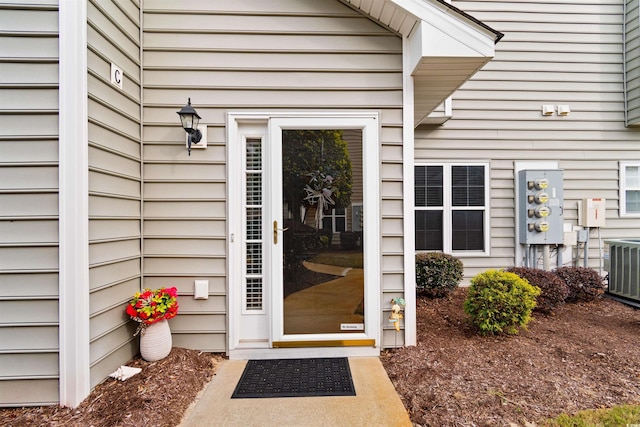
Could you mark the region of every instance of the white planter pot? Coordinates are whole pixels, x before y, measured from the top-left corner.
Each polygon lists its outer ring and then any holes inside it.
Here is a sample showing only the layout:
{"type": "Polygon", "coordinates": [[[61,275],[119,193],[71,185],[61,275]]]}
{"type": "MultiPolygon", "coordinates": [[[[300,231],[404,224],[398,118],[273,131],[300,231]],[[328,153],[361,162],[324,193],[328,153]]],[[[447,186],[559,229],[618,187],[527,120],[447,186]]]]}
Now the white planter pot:
{"type": "Polygon", "coordinates": [[[158,361],[168,356],[172,348],[172,338],[170,328],[167,320],[161,320],[145,327],[141,332],[140,347],[141,357],[147,361],[158,361]]]}

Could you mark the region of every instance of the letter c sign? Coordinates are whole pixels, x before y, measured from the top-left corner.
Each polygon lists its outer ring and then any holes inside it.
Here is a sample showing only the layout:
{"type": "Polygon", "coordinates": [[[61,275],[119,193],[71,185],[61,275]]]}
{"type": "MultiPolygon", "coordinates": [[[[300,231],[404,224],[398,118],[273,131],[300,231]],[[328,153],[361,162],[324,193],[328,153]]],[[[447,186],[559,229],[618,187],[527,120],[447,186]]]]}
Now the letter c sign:
{"type": "Polygon", "coordinates": [[[111,62],[111,83],[120,88],[121,89],[123,89],[123,83],[124,75],[122,69],[115,64],[111,62]]]}

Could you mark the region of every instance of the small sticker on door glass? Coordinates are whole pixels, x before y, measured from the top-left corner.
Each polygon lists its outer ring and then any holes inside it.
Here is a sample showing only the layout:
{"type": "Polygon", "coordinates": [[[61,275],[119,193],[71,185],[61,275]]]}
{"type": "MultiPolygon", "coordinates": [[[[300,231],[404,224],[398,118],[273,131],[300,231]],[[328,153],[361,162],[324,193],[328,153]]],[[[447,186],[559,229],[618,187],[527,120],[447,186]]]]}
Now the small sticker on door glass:
{"type": "Polygon", "coordinates": [[[344,331],[345,330],[364,330],[364,324],[360,323],[358,324],[344,323],[340,325],[340,329],[344,331]]]}

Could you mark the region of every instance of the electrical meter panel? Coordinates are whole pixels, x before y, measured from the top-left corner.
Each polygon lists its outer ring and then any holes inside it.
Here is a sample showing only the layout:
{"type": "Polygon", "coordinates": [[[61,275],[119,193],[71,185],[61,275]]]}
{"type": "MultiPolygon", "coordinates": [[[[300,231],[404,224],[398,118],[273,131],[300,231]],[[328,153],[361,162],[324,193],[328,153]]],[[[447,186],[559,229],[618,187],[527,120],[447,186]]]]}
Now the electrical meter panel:
{"type": "Polygon", "coordinates": [[[564,237],[563,226],[563,170],[524,170],[519,172],[519,195],[518,218],[521,244],[563,244],[564,237]]]}

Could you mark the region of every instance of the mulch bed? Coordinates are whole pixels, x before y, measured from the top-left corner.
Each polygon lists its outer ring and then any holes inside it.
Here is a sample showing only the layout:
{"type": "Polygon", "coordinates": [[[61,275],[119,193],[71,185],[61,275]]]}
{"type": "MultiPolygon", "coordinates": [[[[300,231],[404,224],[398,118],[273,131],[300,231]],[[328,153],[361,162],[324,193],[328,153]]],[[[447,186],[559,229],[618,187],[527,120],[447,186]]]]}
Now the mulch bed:
{"type": "Polygon", "coordinates": [[[10,409],[0,409],[0,426],[80,426],[84,427],[143,426],[171,427],[179,424],[185,412],[197,395],[212,378],[217,364],[223,358],[218,355],[180,348],[173,348],[168,357],[156,362],[147,362],[140,358],[135,358],[125,365],[142,368],[142,372],[123,382],[109,378],[99,385],[95,389],[77,408],[73,409],[56,406],[10,409]]]}
{"type": "MultiPolygon", "coordinates": [[[[640,334],[640,311],[606,298],[590,303],[564,305],[551,316],[536,315],[528,329],[513,337],[480,337],[467,325],[462,307],[467,289],[459,288],[450,299],[418,299],[418,346],[384,351],[382,361],[416,426],[530,426],[561,413],[640,402],[640,350],[637,345],[640,334]]],[[[177,426],[186,410],[214,374],[216,364],[223,357],[193,350],[174,348],[169,356],[161,361],[149,363],[137,357],[126,365],[144,368],[141,373],[124,382],[108,379],[97,387],[78,408],[43,407],[0,410],[0,426],[177,426]]]]}
{"type": "Polygon", "coordinates": [[[485,337],[477,335],[466,322],[463,305],[467,290],[459,287],[450,299],[418,299],[418,346],[384,352],[382,360],[415,425],[426,426],[515,426],[540,424],[542,420],[564,413],[573,413],[579,410],[614,406],[625,403],[640,403],[640,349],[637,342],[640,332],[640,311],[607,298],[603,298],[591,303],[568,304],[561,307],[552,316],[535,315],[527,330],[510,337],[485,337]]]}

